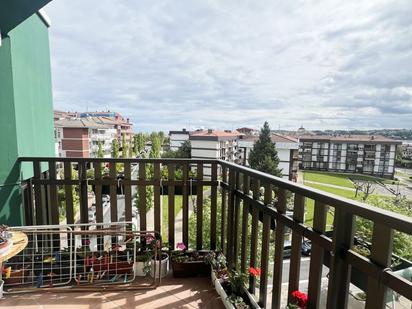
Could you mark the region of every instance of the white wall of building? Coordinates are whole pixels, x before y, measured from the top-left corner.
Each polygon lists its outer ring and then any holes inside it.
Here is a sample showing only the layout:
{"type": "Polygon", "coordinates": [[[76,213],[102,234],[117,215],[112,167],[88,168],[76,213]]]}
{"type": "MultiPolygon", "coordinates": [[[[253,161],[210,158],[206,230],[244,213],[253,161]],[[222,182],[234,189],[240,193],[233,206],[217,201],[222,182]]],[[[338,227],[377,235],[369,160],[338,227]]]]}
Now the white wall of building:
{"type": "Polygon", "coordinates": [[[178,150],[180,148],[184,141],[189,140],[189,134],[183,134],[171,133],[170,135],[169,133],[170,141],[170,149],[174,151],[178,150]]]}

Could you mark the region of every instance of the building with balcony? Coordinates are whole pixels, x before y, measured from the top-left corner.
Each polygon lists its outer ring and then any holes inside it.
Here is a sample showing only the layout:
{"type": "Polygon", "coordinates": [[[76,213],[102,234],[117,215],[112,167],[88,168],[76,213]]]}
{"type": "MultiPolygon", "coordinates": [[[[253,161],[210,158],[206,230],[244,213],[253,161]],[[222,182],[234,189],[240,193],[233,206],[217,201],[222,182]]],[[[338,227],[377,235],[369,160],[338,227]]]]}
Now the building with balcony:
{"type": "MultiPolygon", "coordinates": [[[[299,144],[296,138],[273,133],[272,132],[271,139],[275,146],[278,153],[278,157],[280,161],[279,166],[282,170],[282,174],[284,178],[291,180],[295,179],[298,166],[298,152],[299,144]]],[[[246,166],[249,166],[249,158],[250,152],[253,148],[254,143],[259,139],[259,136],[251,135],[244,135],[239,138],[238,142],[239,154],[239,163],[246,166]]]]}
{"type": "Polygon", "coordinates": [[[66,118],[54,121],[55,129],[55,139],[59,157],[81,157],[85,158],[90,157],[98,157],[99,143],[101,144],[103,155],[106,158],[111,157],[111,144],[113,139],[117,138],[117,130],[110,125],[106,125],[95,121],[95,118],[66,118]]]}
{"type": "MultiPolygon", "coordinates": [[[[134,205],[133,187],[139,191],[137,230],[161,231],[154,248],[162,247],[161,239],[168,238],[163,253],[172,252],[179,240],[196,250],[220,250],[226,257],[228,270],[245,273],[244,286],[261,308],[284,308],[292,298],[292,291],[303,289],[308,295],[308,308],[349,309],[353,298],[350,290],[355,283],[364,294],[361,306],[368,309],[383,308],[396,299],[412,300],[411,273],[396,270],[399,261],[393,255],[394,233],[403,233],[410,238],[412,234],[412,218],[272,176],[228,161],[235,159],[237,139],[235,132],[199,132],[193,142],[200,141],[198,156],[216,154],[212,159],[171,159],[57,158],[53,156],[54,150],[52,104],[47,25],[37,11],[49,1],[6,0],[0,2],[0,105],[0,144],[4,146],[0,154],[0,223],[12,225],[26,225],[25,231],[31,234],[34,230],[47,231],[39,237],[30,237],[30,250],[13,264],[14,270],[20,274],[17,281],[11,282],[4,276],[4,290],[17,294],[5,294],[0,306],[10,308],[60,308],[65,307],[88,308],[223,308],[208,278],[165,278],[149,288],[140,286],[133,274],[135,261],[124,253],[120,262],[128,265],[128,279],[123,272],[121,280],[108,268],[96,278],[93,267],[98,265],[89,237],[101,231],[114,233],[95,240],[103,265],[112,265],[121,253],[117,243],[119,229],[108,230],[95,228],[95,224],[103,224],[104,214],[109,214],[111,224],[119,223],[124,215],[125,224],[132,222],[134,205]],[[362,255],[354,249],[356,227],[359,217],[372,223],[368,255],[362,255]],[[285,248],[285,227],[293,231],[288,260],[284,260],[285,248]],[[94,186],[95,218],[89,219],[89,186],[94,186]],[[309,259],[302,259],[301,245],[304,239],[311,240],[311,253],[309,259]],[[181,187],[181,214],[175,214],[175,187],[181,187]],[[168,187],[167,218],[162,216],[162,189],[168,187]],[[149,213],[146,196],[147,187],[153,188],[153,212],[149,213]],[[61,235],[70,233],[77,224],[80,250],[75,241],[61,235]],[[246,273],[251,266],[260,268],[260,279],[246,273]],[[109,187],[109,203],[103,203],[102,187],[109,187]],[[118,164],[124,167],[124,178],[117,179],[118,164]],[[194,179],[189,179],[188,172],[194,166],[198,169],[194,179]],[[305,222],[304,214],[310,211],[313,217],[312,223],[305,222]],[[62,165],[64,177],[58,178],[57,165],[62,165]],[[106,284],[92,286],[103,277],[108,279],[106,284]],[[177,179],[175,171],[178,165],[182,170],[182,176],[177,179]],[[95,166],[92,176],[87,174],[87,166],[95,166]],[[195,199],[190,189],[194,182],[197,188],[195,199]],[[61,215],[70,228],[59,225],[61,215]],[[100,167],[108,162],[108,176],[100,167]],[[165,167],[168,173],[166,181],[160,170],[165,167]],[[302,277],[303,262],[309,272],[302,277]],[[210,177],[206,177],[205,167],[211,168],[210,177]],[[148,177],[146,170],[153,168],[154,174],[148,177]],[[59,268],[65,257],[69,263],[59,268]],[[335,220],[327,220],[332,211],[335,220]],[[131,171],[138,168],[138,177],[131,171]],[[289,207],[292,217],[285,212],[289,207]],[[195,222],[194,228],[189,228],[191,222],[195,222]],[[66,275],[65,281],[56,281],[66,275]],[[118,186],[124,188],[119,195],[118,186]],[[80,271],[83,276],[73,276],[80,271]]],[[[390,146],[383,154],[392,153],[390,142],[373,143],[362,141],[357,148],[346,146],[345,150],[359,151],[361,143],[364,151],[373,151],[373,145],[390,146]]],[[[12,272],[10,258],[2,262],[12,272]]],[[[87,135],[83,129],[80,140],[87,135]]]]}
{"type": "Polygon", "coordinates": [[[170,146],[170,150],[175,151],[179,149],[185,141],[189,140],[190,132],[185,129],[180,130],[182,131],[169,131],[170,146]]]}
{"type": "Polygon", "coordinates": [[[393,178],[395,170],[394,169],[396,148],[400,142],[381,136],[355,135],[340,135],[338,136],[301,136],[299,139],[299,152],[300,168],[308,170],[314,170],[329,171],[347,173],[358,173],[371,175],[388,178],[393,178]]]}

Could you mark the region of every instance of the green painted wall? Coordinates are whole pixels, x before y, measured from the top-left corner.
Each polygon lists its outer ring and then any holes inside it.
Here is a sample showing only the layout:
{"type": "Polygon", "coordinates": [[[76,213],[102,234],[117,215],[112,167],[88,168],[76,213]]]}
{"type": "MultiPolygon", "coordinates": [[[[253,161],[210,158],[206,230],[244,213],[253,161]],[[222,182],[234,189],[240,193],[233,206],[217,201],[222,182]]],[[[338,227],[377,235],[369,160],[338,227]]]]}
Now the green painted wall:
{"type": "Polygon", "coordinates": [[[20,187],[17,183],[22,179],[26,179],[32,177],[32,170],[31,166],[24,165],[20,171],[16,158],[24,156],[54,156],[53,119],[53,112],[48,31],[47,27],[39,15],[35,14],[8,33],[8,37],[3,37],[0,49],[0,179],[0,223],[15,225],[23,223],[21,202],[20,187]]]}

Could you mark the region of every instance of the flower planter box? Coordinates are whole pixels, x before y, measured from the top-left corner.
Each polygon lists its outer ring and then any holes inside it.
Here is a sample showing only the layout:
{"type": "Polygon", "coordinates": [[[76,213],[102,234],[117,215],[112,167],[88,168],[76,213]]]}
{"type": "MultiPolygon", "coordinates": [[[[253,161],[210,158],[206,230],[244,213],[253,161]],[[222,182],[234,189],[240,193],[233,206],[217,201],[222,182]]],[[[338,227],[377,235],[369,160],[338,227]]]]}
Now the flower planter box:
{"type": "MultiPolygon", "coordinates": [[[[216,277],[216,273],[212,270],[211,274],[212,280],[212,284],[214,285],[217,292],[221,298],[225,308],[229,309],[233,309],[237,308],[228,300],[228,295],[222,284],[220,279],[216,277]]],[[[243,295],[241,295],[241,296],[246,303],[252,308],[261,308],[256,301],[251,293],[245,288],[243,290],[243,295]]]]}
{"type": "Polygon", "coordinates": [[[98,272],[101,271],[107,271],[109,275],[110,274],[131,274],[133,270],[133,263],[125,261],[113,261],[110,263],[96,263],[91,265],[92,268],[93,266],[93,270],[98,272]]]}
{"type": "Polygon", "coordinates": [[[196,261],[178,262],[172,261],[171,264],[172,264],[173,274],[174,277],[188,277],[205,276],[209,276],[210,272],[210,265],[207,264],[203,261],[196,261]]]}
{"type": "Polygon", "coordinates": [[[24,283],[24,279],[25,279],[29,278],[30,274],[30,272],[29,265],[26,265],[25,268],[23,268],[15,270],[12,269],[11,273],[9,278],[3,279],[4,281],[4,285],[11,285],[20,284],[24,283]]]}

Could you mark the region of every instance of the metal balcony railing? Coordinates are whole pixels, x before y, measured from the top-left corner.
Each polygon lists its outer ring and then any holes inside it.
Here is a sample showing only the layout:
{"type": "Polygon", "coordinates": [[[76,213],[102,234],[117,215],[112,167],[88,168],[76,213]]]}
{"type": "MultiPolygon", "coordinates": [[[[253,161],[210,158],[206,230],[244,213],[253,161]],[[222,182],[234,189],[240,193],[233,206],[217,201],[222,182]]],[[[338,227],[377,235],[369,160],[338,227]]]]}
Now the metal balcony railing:
{"type": "Polygon", "coordinates": [[[139,209],[138,224],[140,230],[146,230],[148,223],[146,204],[147,187],[153,187],[153,225],[156,231],[162,231],[162,225],[167,224],[167,237],[170,250],[175,248],[176,205],[175,194],[179,193],[182,197],[182,226],[181,239],[187,245],[194,236],[196,249],[222,249],[227,258],[229,268],[246,271],[248,267],[261,267],[261,274],[258,292],[255,276],[249,278],[249,290],[258,296],[259,304],[264,307],[271,303],[272,308],[279,308],[281,299],[284,244],[286,227],[292,231],[288,294],[299,289],[301,258],[301,245],[304,237],[312,242],[308,288],[309,308],[318,308],[320,303],[322,271],[323,264],[329,266],[327,308],[347,308],[351,271],[361,272],[367,277],[366,308],[384,308],[386,291],[390,289],[412,300],[412,283],[394,273],[391,268],[393,233],[397,231],[412,235],[412,218],[404,216],[298,184],[245,167],[219,160],[169,159],[113,159],[81,158],[20,158],[20,164],[32,166],[34,176],[23,187],[26,224],[59,224],[58,189],[64,188],[65,198],[64,208],[67,224],[74,224],[76,219],[73,191],[79,195],[79,222],[88,223],[88,186],[94,187],[96,210],[96,222],[104,222],[102,192],[107,190],[110,197],[110,220],[116,223],[121,215],[118,211],[118,189],[124,195],[125,221],[132,221],[133,191],[137,189],[139,209]],[[373,222],[373,233],[370,257],[364,257],[353,250],[355,223],[355,217],[361,217],[373,222]],[[304,225],[304,218],[307,198],[314,201],[313,226],[304,225]],[[167,188],[168,204],[168,222],[162,222],[161,205],[163,188],[167,188]],[[333,236],[329,237],[325,234],[328,209],[334,210],[333,236]],[[190,202],[194,203],[193,212],[196,218],[196,229],[189,229],[190,202]],[[273,271],[273,291],[269,301],[268,275],[273,271]],[[286,214],[288,200],[293,199],[293,217],[286,214]],[[210,236],[206,240],[202,234],[205,227],[210,227],[210,236]],[[195,199],[191,199],[192,187],[196,187],[195,199]],[[86,170],[92,166],[94,171],[93,177],[86,170]],[[207,222],[204,216],[206,210],[211,214],[207,222]],[[210,205],[206,206],[203,200],[210,197],[210,205]],[[274,233],[274,246],[271,234],[272,229],[274,233]],[[117,168],[122,170],[120,179],[117,168]],[[275,253],[270,254],[272,245],[275,253]],[[167,178],[163,170],[167,169],[167,178]]]}

